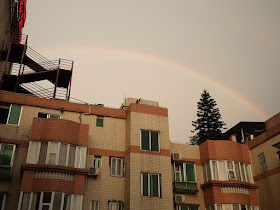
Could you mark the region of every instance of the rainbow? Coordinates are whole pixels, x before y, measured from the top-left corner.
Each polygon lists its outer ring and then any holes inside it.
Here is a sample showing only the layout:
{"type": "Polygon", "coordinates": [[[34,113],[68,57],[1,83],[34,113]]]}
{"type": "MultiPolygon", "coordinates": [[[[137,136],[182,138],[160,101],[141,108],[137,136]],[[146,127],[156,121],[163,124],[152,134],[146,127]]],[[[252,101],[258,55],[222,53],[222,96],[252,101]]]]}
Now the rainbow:
{"type": "Polygon", "coordinates": [[[221,82],[209,76],[198,71],[170,60],[159,57],[149,54],[145,54],[134,51],[122,49],[114,48],[109,48],[97,46],[88,46],[84,47],[80,47],[58,48],[49,48],[38,50],[39,52],[52,53],[50,52],[60,53],[64,52],[70,53],[68,52],[95,53],[109,53],[122,55],[124,56],[150,60],[172,68],[186,72],[195,77],[221,90],[225,93],[231,95],[235,99],[263,118],[263,120],[267,119],[268,115],[256,105],[250,101],[243,95],[237,92],[233,89],[227,86],[221,82]]]}

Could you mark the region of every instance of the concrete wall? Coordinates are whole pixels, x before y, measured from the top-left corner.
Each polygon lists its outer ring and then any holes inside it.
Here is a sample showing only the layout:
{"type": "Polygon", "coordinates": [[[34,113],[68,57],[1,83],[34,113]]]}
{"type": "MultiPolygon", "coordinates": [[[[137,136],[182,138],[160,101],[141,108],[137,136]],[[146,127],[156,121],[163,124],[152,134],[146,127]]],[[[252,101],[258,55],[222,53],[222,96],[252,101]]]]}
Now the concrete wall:
{"type": "Polygon", "coordinates": [[[260,207],[263,209],[279,209],[280,203],[279,197],[280,193],[280,168],[279,161],[276,152],[280,150],[272,146],[274,144],[280,142],[280,134],[279,134],[267,140],[255,147],[251,149],[252,166],[254,173],[254,177],[256,181],[259,186],[258,191],[257,189],[260,203],[260,207]],[[267,171],[262,173],[260,167],[258,155],[264,152],[267,165],[267,171]]]}

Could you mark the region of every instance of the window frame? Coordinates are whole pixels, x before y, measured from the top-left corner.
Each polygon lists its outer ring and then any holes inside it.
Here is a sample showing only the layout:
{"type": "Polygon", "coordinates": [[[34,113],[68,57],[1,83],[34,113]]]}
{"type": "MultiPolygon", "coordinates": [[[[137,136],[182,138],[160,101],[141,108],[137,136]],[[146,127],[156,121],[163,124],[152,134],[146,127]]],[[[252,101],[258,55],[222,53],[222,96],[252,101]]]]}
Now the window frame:
{"type": "Polygon", "coordinates": [[[94,154],[93,167],[95,168],[102,168],[102,156],[95,156],[94,154]],[[99,166],[100,164],[100,167],[99,166]]]}
{"type": "Polygon", "coordinates": [[[124,177],[124,158],[122,157],[110,157],[110,176],[115,177],[124,177]],[[117,173],[118,165],[119,161],[117,160],[121,160],[120,171],[121,174],[119,176],[117,173]],[[115,159],[116,161],[115,170],[115,174],[112,174],[113,164],[113,160],[115,159]]]}
{"type": "Polygon", "coordinates": [[[0,206],[0,210],[4,210],[5,208],[6,200],[7,194],[5,193],[0,193],[0,195],[3,195],[2,206],[0,206]]]}
{"type": "Polygon", "coordinates": [[[254,183],[252,171],[251,164],[243,163],[238,161],[226,160],[210,160],[202,164],[203,177],[204,183],[205,183],[212,180],[224,181],[241,181],[250,183],[254,183]],[[217,175],[218,179],[215,179],[214,174],[214,166],[213,162],[216,162],[217,168],[217,175]],[[235,164],[238,163],[240,178],[240,180],[238,178],[236,174],[238,169],[235,164]],[[230,171],[234,173],[235,179],[230,179],[229,174],[230,171]],[[210,175],[208,178],[208,171],[206,165],[207,164],[209,164],[210,168],[210,175]],[[230,161],[233,166],[232,170],[228,168],[228,161],[229,163],[230,161]],[[221,165],[222,164],[225,166],[221,167],[221,165]],[[225,175],[225,177],[222,176],[225,175]]]}
{"type": "Polygon", "coordinates": [[[149,173],[141,172],[141,196],[146,197],[156,197],[161,198],[161,174],[151,173],[149,173]],[[150,175],[154,175],[158,176],[158,196],[151,196],[151,188],[150,175]],[[148,187],[148,195],[144,195],[143,193],[145,192],[143,192],[144,186],[143,175],[146,174],[148,175],[148,183],[147,181],[148,187]]]}
{"type": "Polygon", "coordinates": [[[42,142],[47,142],[47,148],[45,162],[42,164],[49,164],[50,145],[53,143],[58,143],[55,164],[50,164],[53,165],[57,165],[69,167],[73,167],[71,166],[69,166],[70,146],[74,146],[75,148],[75,157],[74,168],[86,168],[86,159],[87,147],[79,146],[63,142],[53,141],[29,141],[28,153],[27,156],[26,163],[33,164],[39,164],[38,161],[39,161],[41,146],[42,142]],[[61,165],[59,164],[60,152],[60,148],[61,144],[65,144],[67,145],[66,163],[65,165],[61,165]],[[31,161],[31,149],[33,142],[39,142],[38,151],[37,149],[36,159],[35,161],[31,161]],[[81,165],[81,158],[79,159],[79,163],[77,157],[78,155],[82,155],[78,148],[80,148],[80,151],[83,150],[85,150],[84,155],[84,165],[81,165]]]}
{"type": "Polygon", "coordinates": [[[94,208],[93,210],[99,210],[100,208],[100,202],[98,201],[91,201],[90,204],[90,210],[92,210],[92,208],[94,208]],[[94,207],[96,207],[96,203],[97,205],[97,209],[94,207]]]}
{"type": "Polygon", "coordinates": [[[187,207],[188,209],[189,210],[192,208],[190,207],[197,207],[195,208],[199,209],[199,206],[193,206],[185,204],[180,205],[182,204],[180,204],[175,206],[175,210],[181,210],[183,206],[184,207],[187,207]]]}
{"type": "Polygon", "coordinates": [[[23,106],[18,104],[8,104],[10,105],[3,105],[8,107],[6,108],[2,108],[4,109],[8,109],[9,111],[8,110],[8,115],[6,121],[6,123],[1,124],[3,123],[0,124],[0,125],[3,124],[1,125],[6,125],[19,126],[20,124],[22,114],[23,106]],[[17,122],[17,124],[15,124],[9,123],[9,119],[11,114],[11,112],[13,105],[18,106],[20,106],[20,109],[19,118],[17,122]]]}
{"type": "Polygon", "coordinates": [[[177,164],[179,171],[176,171],[176,163],[174,160],[174,166],[173,164],[174,170],[174,181],[177,182],[178,182],[176,179],[176,172],[179,172],[179,176],[180,180],[179,182],[180,182],[184,181],[182,179],[182,167],[180,163],[180,166],[177,162],[177,164]]]}
{"type": "Polygon", "coordinates": [[[0,144],[0,152],[2,148],[2,145],[12,145],[13,147],[12,157],[10,163],[9,167],[12,168],[13,166],[14,159],[16,147],[16,144],[4,143],[5,142],[1,143],[0,144]]]}
{"type": "Polygon", "coordinates": [[[77,194],[71,194],[62,192],[46,191],[20,191],[20,195],[19,199],[18,206],[17,210],[21,210],[22,200],[25,192],[26,193],[30,193],[30,195],[28,203],[28,209],[25,210],[31,210],[33,198],[34,193],[40,193],[40,197],[38,198],[37,199],[37,203],[39,198],[39,209],[40,209],[44,206],[49,206],[49,210],[53,208],[54,200],[54,194],[57,193],[62,193],[61,199],[60,202],[60,210],[63,210],[64,204],[64,199],[66,194],[70,195],[70,209],[74,209],[74,204],[73,200],[76,199],[75,196],[80,196],[80,204],[78,204],[80,209],[78,210],[82,210],[83,199],[83,195],[77,194]],[[43,203],[43,197],[45,192],[49,192],[52,193],[50,203],[43,203]]]}
{"type": "Polygon", "coordinates": [[[267,171],[268,169],[266,160],[265,153],[263,152],[259,154],[258,153],[258,157],[260,168],[261,173],[263,173],[267,171]],[[265,164],[265,168],[263,167],[264,165],[262,164],[265,164]]]}
{"type": "Polygon", "coordinates": [[[236,174],[235,170],[234,161],[228,160],[226,160],[226,167],[228,179],[229,181],[234,180],[236,180],[236,174]],[[233,172],[233,176],[234,176],[232,179],[230,172],[233,172]],[[228,165],[229,164],[233,165],[232,166],[232,168],[229,168],[228,165]]]}
{"type": "Polygon", "coordinates": [[[113,201],[109,201],[108,204],[108,209],[111,210],[112,210],[112,205],[118,205],[118,210],[121,209],[123,209],[123,203],[121,202],[113,201]]]}
{"type": "Polygon", "coordinates": [[[140,129],[140,150],[143,151],[159,152],[160,152],[160,137],[159,133],[161,132],[157,131],[151,130],[140,129]],[[149,132],[149,150],[143,149],[142,148],[142,131],[146,131],[149,132]],[[151,133],[153,132],[157,133],[158,139],[158,151],[152,150],[152,137],[151,133]]]}
{"type": "Polygon", "coordinates": [[[102,127],[100,128],[104,127],[104,116],[97,116],[96,119],[96,127],[102,127]],[[102,120],[102,126],[101,123],[100,125],[101,121],[99,123],[99,120],[102,120]]]}
{"type": "Polygon", "coordinates": [[[280,150],[276,152],[276,153],[278,160],[278,165],[280,165],[280,150]]]}
{"type": "Polygon", "coordinates": [[[38,116],[38,118],[42,118],[43,117],[39,117],[39,113],[44,114],[48,115],[47,116],[46,120],[47,119],[50,119],[48,118],[55,119],[61,119],[61,115],[57,114],[46,113],[42,112],[38,112],[37,118],[38,116]],[[58,116],[58,118],[53,118],[50,116],[58,116]]]}

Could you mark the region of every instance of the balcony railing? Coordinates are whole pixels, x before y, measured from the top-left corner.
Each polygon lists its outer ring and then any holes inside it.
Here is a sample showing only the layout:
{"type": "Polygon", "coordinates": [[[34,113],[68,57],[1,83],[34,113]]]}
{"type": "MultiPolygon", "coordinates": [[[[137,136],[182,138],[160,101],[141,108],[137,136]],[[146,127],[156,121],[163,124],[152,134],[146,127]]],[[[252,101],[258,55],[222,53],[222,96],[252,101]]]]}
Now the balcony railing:
{"type": "Polygon", "coordinates": [[[177,193],[195,194],[198,192],[197,185],[197,183],[195,182],[174,182],[174,192],[177,193]]]}

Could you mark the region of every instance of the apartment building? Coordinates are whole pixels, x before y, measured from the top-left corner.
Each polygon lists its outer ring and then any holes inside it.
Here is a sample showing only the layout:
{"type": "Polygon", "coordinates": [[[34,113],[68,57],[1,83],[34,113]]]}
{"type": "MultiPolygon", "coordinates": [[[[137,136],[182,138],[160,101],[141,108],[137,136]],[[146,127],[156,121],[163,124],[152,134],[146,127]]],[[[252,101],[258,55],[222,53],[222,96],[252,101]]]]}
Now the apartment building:
{"type": "Polygon", "coordinates": [[[1,104],[0,147],[1,177],[0,185],[2,209],[155,209],[174,209],[178,210],[193,209],[236,209],[258,209],[257,186],[254,182],[251,170],[251,162],[248,145],[226,140],[222,141],[207,141],[199,146],[183,144],[169,143],[168,110],[158,106],[157,102],[128,98],[119,110],[96,105],[79,104],[61,100],[41,98],[23,94],[1,91],[0,98],[1,104]]]}

